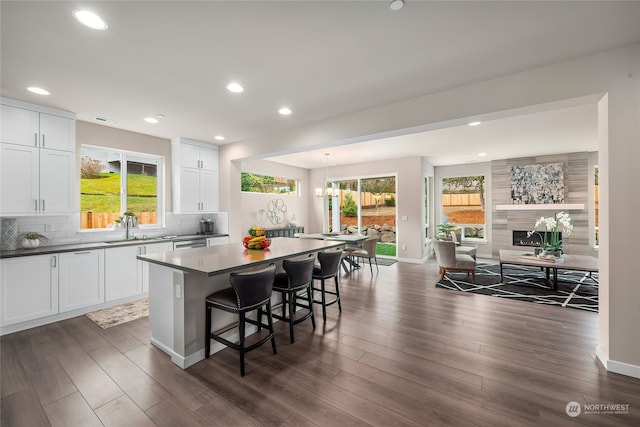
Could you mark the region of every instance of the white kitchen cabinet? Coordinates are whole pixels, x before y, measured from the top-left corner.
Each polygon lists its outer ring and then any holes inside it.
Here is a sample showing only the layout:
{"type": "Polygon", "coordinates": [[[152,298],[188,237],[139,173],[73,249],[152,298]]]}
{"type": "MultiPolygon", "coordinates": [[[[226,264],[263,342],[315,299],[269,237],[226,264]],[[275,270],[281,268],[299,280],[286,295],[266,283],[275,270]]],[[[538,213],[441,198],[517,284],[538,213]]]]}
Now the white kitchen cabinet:
{"type": "Polygon", "coordinates": [[[105,302],[105,294],[104,249],[91,250],[61,253],[59,264],[59,312],[61,313],[94,305],[100,304],[105,302]]]}
{"type": "Polygon", "coordinates": [[[1,183],[0,206],[2,214],[17,215],[49,214],[70,213],[74,212],[75,188],[75,153],[63,151],[45,149],[4,143],[0,143],[0,179],[1,183]]]}
{"type": "Polygon", "coordinates": [[[40,255],[0,259],[0,271],[1,315],[0,319],[2,327],[56,314],[58,313],[58,254],[51,255],[40,255]]]}
{"type": "Polygon", "coordinates": [[[33,105],[3,98],[0,117],[1,128],[0,135],[0,142],[34,147],[68,151],[75,151],[75,115],[64,111],[56,111],[33,105]]]}
{"type": "Polygon", "coordinates": [[[137,255],[150,254],[150,253],[170,251],[173,249],[172,242],[161,242],[142,245],[133,245],[105,249],[105,297],[107,302],[119,299],[142,294],[148,291],[148,266],[141,261],[137,260],[137,255]]]}
{"type": "Polygon", "coordinates": [[[0,134],[0,215],[24,215],[74,213],[75,207],[75,179],[76,175],[75,152],[75,115],[65,112],[60,112],[60,116],[51,113],[55,110],[2,98],[2,107],[0,134]]]}
{"type": "Polygon", "coordinates": [[[207,247],[215,246],[220,245],[224,245],[228,244],[229,239],[228,236],[221,236],[217,237],[213,237],[207,238],[207,247]]]}
{"type": "Polygon", "coordinates": [[[172,175],[173,181],[172,192],[174,213],[191,213],[216,212],[218,208],[219,179],[218,174],[218,146],[182,138],[172,139],[172,175]]]}

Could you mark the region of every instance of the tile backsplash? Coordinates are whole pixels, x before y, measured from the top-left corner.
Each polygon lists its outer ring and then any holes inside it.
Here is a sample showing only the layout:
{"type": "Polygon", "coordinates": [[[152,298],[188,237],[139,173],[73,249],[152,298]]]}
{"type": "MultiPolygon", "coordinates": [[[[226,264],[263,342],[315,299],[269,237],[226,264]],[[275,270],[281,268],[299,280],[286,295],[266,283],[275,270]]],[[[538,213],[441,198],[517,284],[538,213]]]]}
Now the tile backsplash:
{"type": "MultiPolygon", "coordinates": [[[[125,229],[80,230],[80,214],[49,216],[31,216],[17,217],[18,234],[29,232],[37,232],[44,235],[50,239],[52,245],[72,244],[101,241],[116,240],[125,238],[125,229]]],[[[165,227],[151,227],[143,226],[129,230],[134,236],[157,237],[168,235],[178,235],[195,234],[200,231],[200,218],[209,218],[214,220],[214,232],[224,234],[228,233],[229,220],[227,211],[207,214],[183,214],[165,213],[165,227]]]]}

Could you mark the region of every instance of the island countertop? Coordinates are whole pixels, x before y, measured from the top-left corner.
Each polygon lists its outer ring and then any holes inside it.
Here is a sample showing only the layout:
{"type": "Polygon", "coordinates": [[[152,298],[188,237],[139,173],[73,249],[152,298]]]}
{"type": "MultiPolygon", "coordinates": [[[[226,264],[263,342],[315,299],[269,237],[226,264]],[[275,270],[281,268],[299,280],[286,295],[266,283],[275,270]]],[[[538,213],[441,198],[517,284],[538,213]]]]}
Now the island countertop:
{"type": "Polygon", "coordinates": [[[144,261],[183,271],[209,276],[225,273],[262,264],[279,261],[286,258],[293,257],[344,246],[344,242],[278,237],[273,239],[270,248],[258,250],[244,248],[243,243],[232,243],[225,245],[220,245],[204,248],[197,248],[179,251],[157,253],[137,256],[138,259],[144,261]]]}

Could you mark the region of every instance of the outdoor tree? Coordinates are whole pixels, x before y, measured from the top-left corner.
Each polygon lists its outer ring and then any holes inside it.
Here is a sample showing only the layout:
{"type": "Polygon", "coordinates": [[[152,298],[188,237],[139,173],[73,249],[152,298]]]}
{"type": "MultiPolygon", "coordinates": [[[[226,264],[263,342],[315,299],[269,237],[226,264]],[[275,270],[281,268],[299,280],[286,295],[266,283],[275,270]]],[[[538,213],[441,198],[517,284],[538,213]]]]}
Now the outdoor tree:
{"type": "Polygon", "coordinates": [[[253,174],[243,172],[241,175],[241,190],[247,192],[267,192],[267,189],[275,185],[275,181],[273,177],[253,174]]]}
{"type": "Polygon", "coordinates": [[[388,194],[390,193],[395,194],[396,188],[395,177],[385,177],[383,178],[363,179],[361,182],[361,191],[371,193],[374,197],[376,204],[376,208],[378,207],[383,194],[388,194]]]}
{"type": "Polygon", "coordinates": [[[99,178],[101,173],[104,168],[103,163],[98,160],[92,158],[88,156],[83,156],[81,159],[81,178],[91,179],[95,178],[99,178]]]}

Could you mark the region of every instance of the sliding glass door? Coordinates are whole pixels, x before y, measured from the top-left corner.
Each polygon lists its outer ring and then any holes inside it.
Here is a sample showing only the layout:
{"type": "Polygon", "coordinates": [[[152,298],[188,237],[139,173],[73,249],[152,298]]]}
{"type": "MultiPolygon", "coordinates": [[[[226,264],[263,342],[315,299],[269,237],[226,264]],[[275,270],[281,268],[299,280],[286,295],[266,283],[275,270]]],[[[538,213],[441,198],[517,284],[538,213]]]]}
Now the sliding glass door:
{"type": "Polygon", "coordinates": [[[361,234],[379,238],[378,254],[396,256],[396,176],[376,176],[332,181],[332,186],[334,190],[333,196],[329,196],[328,229],[332,232],[347,234],[361,234]]]}

